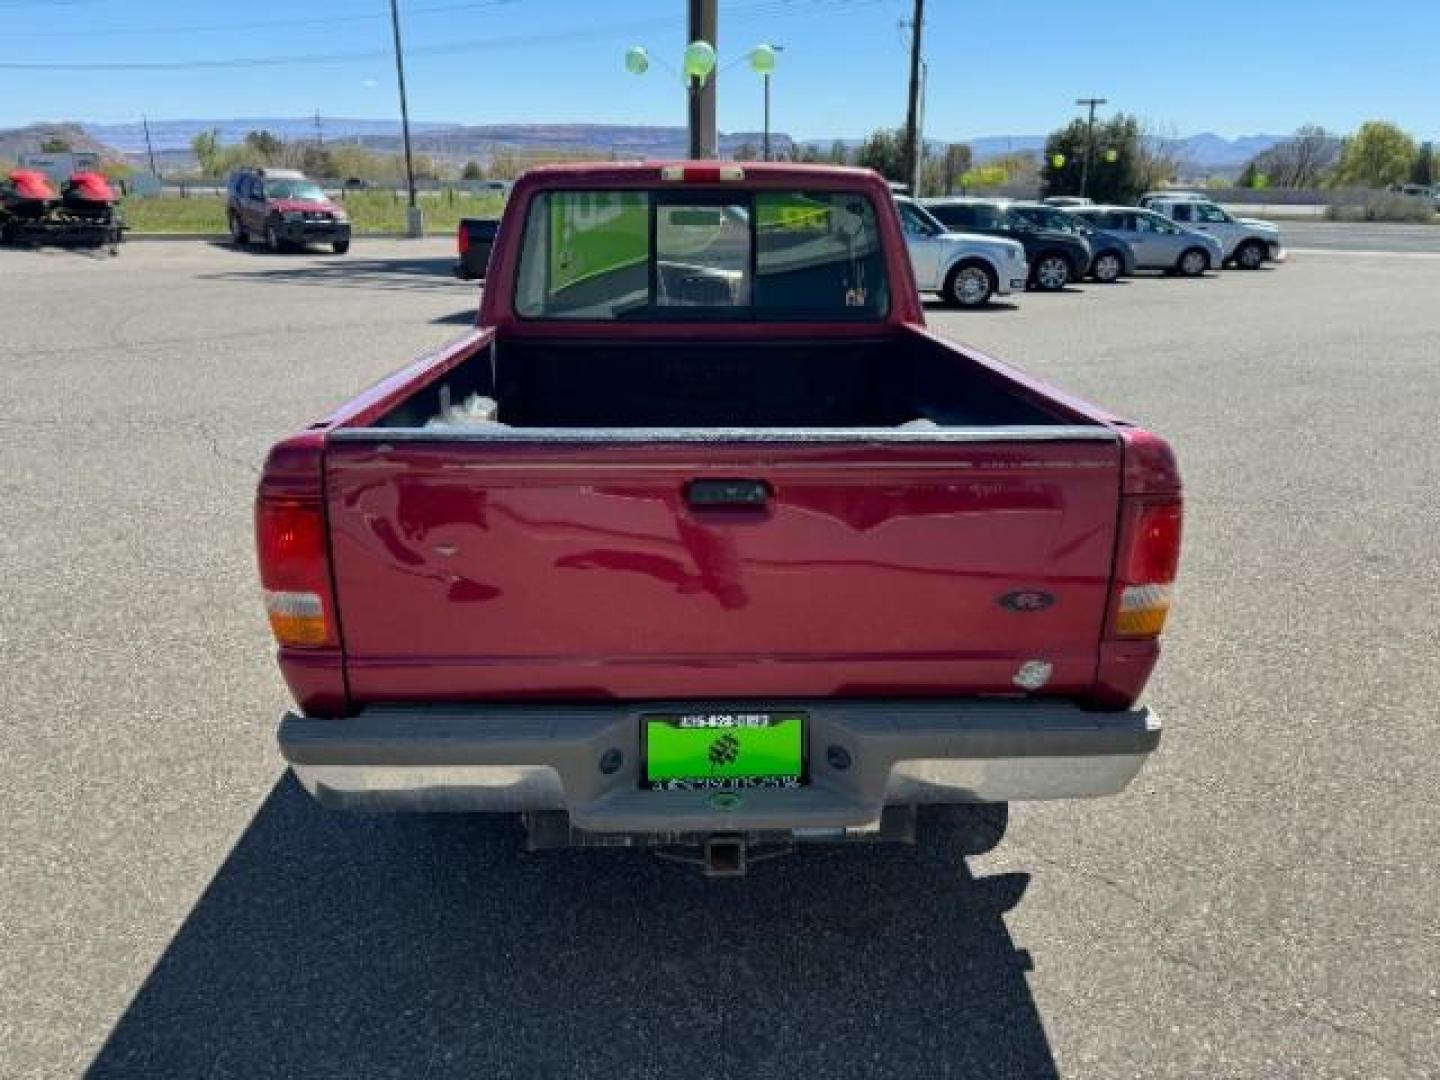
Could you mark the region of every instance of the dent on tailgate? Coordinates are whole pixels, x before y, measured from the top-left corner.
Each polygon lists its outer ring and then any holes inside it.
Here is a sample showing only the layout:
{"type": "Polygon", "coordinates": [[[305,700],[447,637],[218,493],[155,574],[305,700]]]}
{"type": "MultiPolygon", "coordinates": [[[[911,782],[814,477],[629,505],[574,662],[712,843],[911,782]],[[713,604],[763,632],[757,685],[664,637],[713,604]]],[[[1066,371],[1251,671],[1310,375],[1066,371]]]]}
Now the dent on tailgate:
{"type": "Polygon", "coordinates": [[[342,601],[350,688],[357,701],[530,697],[628,698],[778,695],[1015,693],[1019,665],[1038,659],[1054,666],[1046,690],[1079,694],[1090,690],[1110,577],[1120,458],[1116,442],[844,445],[604,445],[364,443],[334,442],[326,458],[335,581],[342,601]],[[768,508],[753,512],[695,508],[683,496],[690,480],[736,476],[764,479],[775,493],[768,508]]]}

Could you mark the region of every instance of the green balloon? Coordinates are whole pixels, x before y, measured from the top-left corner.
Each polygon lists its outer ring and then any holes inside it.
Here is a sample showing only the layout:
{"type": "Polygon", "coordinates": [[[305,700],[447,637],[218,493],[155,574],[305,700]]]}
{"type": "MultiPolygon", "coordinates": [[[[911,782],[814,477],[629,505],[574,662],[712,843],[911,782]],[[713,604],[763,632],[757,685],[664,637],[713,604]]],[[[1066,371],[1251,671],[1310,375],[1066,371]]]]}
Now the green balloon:
{"type": "Polygon", "coordinates": [[[1063,168],[1066,162],[1066,158],[1063,154],[1057,153],[1052,156],[1051,161],[1053,168],[1058,169],[1063,168]]]}
{"type": "Polygon", "coordinates": [[[1108,163],[1114,163],[1118,160],[1119,154],[1117,150],[1111,147],[1104,152],[1104,160],[1108,163]]]}
{"type": "Polygon", "coordinates": [[[689,77],[705,80],[714,70],[716,65],[716,51],[710,43],[702,40],[690,42],[684,53],[684,73],[689,77]]]}
{"type": "Polygon", "coordinates": [[[648,70],[649,64],[648,54],[644,46],[634,46],[627,50],[625,57],[625,67],[630,73],[638,75],[643,74],[648,70]]]}
{"type": "Polygon", "coordinates": [[[776,69],[777,51],[769,44],[759,44],[749,53],[749,65],[754,72],[763,75],[770,74],[776,69]]]}

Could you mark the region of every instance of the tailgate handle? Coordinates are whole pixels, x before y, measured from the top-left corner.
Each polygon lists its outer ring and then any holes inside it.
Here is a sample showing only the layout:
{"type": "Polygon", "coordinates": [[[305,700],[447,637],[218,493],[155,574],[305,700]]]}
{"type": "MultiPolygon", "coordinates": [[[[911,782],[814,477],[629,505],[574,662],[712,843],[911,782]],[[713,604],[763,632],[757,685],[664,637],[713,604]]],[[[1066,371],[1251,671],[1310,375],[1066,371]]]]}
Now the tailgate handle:
{"type": "Polygon", "coordinates": [[[686,488],[686,499],[689,505],[696,508],[763,507],[767,505],[772,494],[771,486],[765,480],[747,479],[697,479],[689,482],[686,488]]]}

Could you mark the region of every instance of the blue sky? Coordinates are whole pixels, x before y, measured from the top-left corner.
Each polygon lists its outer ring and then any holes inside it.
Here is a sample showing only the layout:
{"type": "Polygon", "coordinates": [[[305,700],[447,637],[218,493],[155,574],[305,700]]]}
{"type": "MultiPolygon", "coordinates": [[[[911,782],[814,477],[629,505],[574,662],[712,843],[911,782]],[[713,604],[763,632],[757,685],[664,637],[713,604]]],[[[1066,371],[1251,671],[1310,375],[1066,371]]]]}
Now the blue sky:
{"type": "MultiPolygon", "coordinates": [[[[1433,4],[1376,6],[1348,0],[1214,0],[1202,3],[963,0],[928,0],[927,51],[930,74],[926,134],[947,140],[998,134],[1042,134],[1069,118],[1077,95],[1095,93],[1173,133],[1284,133],[1309,120],[1343,131],[1370,117],[1392,118],[1422,138],[1440,138],[1440,8],[1433,4]]],[[[0,0],[0,126],[45,119],[134,120],[141,114],[172,118],[327,115],[388,118],[397,110],[386,0],[325,0],[249,5],[192,0],[0,0]],[[298,56],[315,60],[271,66],[96,70],[97,64],[173,64],[298,56]],[[79,71],[15,67],[36,64],[80,65],[79,71]]],[[[684,0],[402,0],[413,118],[471,123],[531,122],[684,123],[684,104],[677,77],[656,66],[643,78],[623,71],[623,49],[638,42],[677,64],[683,44],[684,0]]],[[[786,46],[774,85],[774,127],[802,137],[855,136],[903,121],[907,50],[899,24],[911,0],[720,0],[722,65],[767,39],[786,46]]],[[[760,81],[741,64],[721,74],[720,125],[723,130],[758,129],[761,119],[760,81]]]]}

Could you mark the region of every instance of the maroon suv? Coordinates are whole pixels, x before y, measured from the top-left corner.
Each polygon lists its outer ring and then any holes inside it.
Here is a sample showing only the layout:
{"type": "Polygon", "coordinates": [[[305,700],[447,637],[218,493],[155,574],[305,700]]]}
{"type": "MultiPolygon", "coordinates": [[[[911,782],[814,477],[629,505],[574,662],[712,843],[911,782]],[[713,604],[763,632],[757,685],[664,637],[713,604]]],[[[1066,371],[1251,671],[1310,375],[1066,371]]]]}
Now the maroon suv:
{"type": "Polygon", "coordinates": [[[246,244],[252,236],[262,237],[272,251],[302,247],[311,243],[329,243],[336,254],[345,254],[350,247],[351,227],[348,215],[344,208],[330,199],[316,183],[294,169],[248,168],[232,172],[227,187],[227,215],[230,234],[237,245],[246,244]]]}

